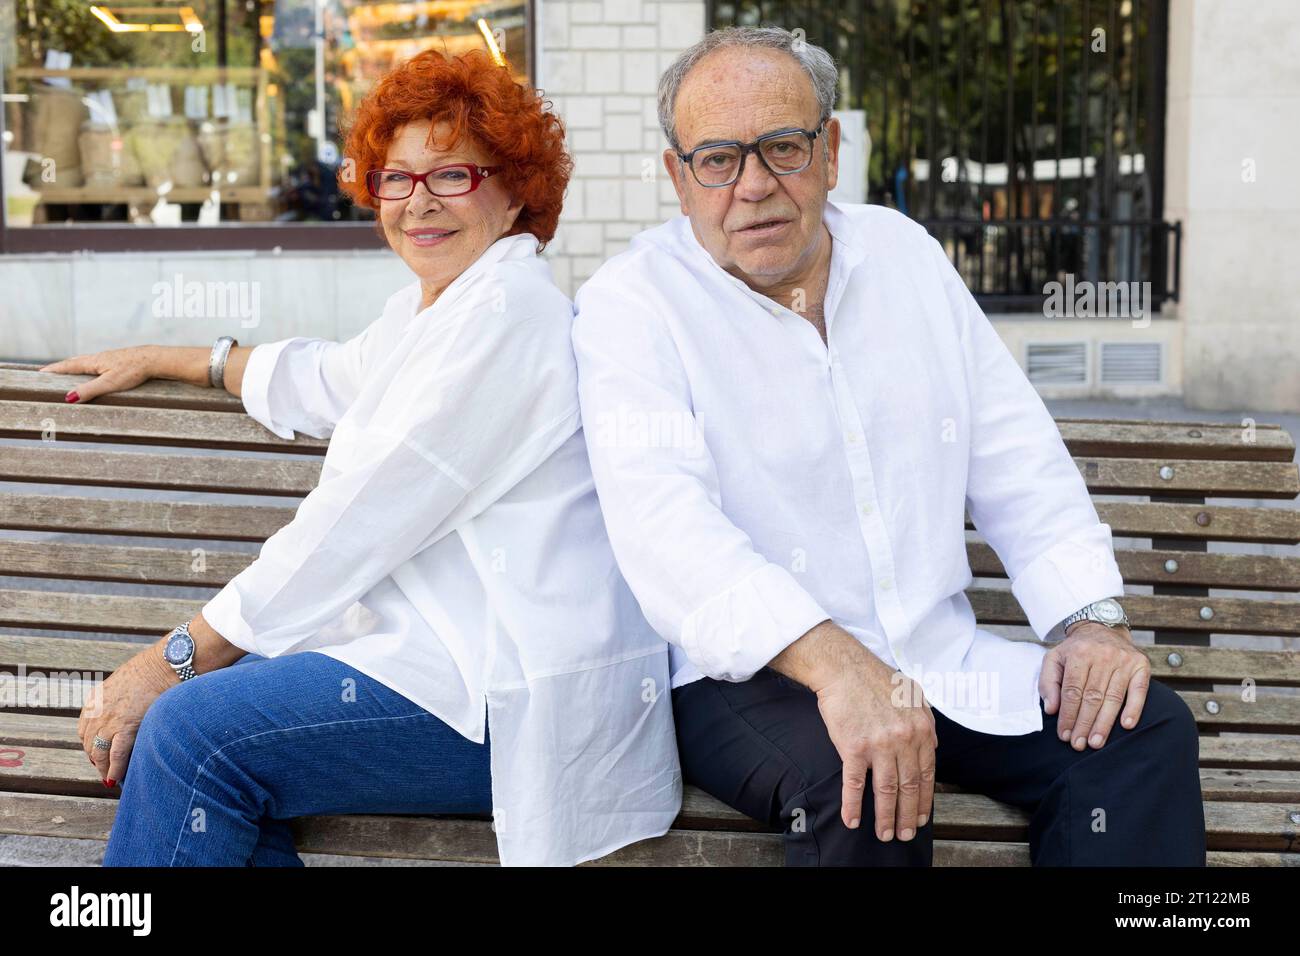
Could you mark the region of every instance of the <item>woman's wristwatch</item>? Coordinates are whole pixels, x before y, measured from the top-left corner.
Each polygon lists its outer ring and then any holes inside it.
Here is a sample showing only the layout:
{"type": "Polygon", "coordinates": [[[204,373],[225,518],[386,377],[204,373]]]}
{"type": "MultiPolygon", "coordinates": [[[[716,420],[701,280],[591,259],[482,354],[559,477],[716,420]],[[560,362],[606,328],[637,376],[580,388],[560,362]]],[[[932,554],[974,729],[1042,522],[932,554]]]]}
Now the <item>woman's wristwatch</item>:
{"type": "Polygon", "coordinates": [[[193,666],[195,643],[189,631],[189,622],[185,622],[172,630],[168,636],[163,653],[164,659],[176,673],[181,682],[197,676],[193,666]]]}
{"type": "Polygon", "coordinates": [[[1125,612],[1119,602],[1111,598],[1107,598],[1090,604],[1068,616],[1062,623],[1063,631],[1068,629],[1072,624],[1086,620],[1095,622],[1111,628],[1129,627],[1129,621],[1125,612]]]}
{"type": "Polygon", "coordinates": [[[221,336],[214,342],[209,362],[209,382],[212,387],[217,388],[223,387],[224,377],[224,370],[232,347],[239,343],[231,336],[221,336]]]}

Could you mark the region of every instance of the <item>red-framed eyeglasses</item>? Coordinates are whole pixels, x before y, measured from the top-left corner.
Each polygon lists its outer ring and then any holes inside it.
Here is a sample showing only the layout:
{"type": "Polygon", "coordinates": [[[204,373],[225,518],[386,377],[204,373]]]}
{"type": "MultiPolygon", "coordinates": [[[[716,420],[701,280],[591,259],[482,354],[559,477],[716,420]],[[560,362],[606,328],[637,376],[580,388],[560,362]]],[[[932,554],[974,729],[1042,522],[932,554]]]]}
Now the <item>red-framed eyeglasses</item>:
{"type": "Polygon", "coordinates": [[[465,195],[476,190],[483,180],[501,171],[503,167],[499,166],[484,167],[471,164],[450,164],[420,174],[398,169],[383,168],[367,171],[366,184],[369,194],[378,200],[401,200],[411,197],[418,183],[423,183],[432,195],[446,197],[465,195]]]}

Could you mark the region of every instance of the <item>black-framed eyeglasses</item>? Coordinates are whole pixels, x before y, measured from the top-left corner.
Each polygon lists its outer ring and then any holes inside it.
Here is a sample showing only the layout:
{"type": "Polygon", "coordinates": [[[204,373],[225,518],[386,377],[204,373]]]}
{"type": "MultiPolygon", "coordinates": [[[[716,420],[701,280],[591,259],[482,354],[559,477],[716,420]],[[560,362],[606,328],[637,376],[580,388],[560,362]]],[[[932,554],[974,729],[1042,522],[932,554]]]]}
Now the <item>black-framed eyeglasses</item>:
{"type": "Polygon", "coordinates": [[[742,175],[746,156],[755,152],[766,168],[775,175],[782,176],[800,172],[808,167],[812,161],[814,141],[824,127],[825,120],[814,130],[791,128],[768,133],[747,144],[736,141],[705,144],[685,154],[678,152],[677,157],[690,168],[697,182],[707,188],[717,188],[732,184],[742,175]]]}
{"type": "Polygon", "coordinates": [[[413,194],[417,184],[423,182],[432,195],[443,197],[459,196],[475,191],[484,179],[501,171],[501,166],[482,167],[471,164],[450,164],[419,174],[397,169],[383,168],[368,171],[366,175],[367,190],[374,198],[382,200],[400,200],[408,198],[413,194]]]}

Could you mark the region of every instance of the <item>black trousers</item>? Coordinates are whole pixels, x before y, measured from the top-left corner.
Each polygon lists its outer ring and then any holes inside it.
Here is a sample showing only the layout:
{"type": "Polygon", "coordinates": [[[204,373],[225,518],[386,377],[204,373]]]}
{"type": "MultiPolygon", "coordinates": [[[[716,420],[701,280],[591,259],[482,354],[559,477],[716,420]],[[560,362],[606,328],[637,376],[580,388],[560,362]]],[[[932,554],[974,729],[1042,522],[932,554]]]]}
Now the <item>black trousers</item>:
{"type": "MultiPolygon", "coordinates": [[[[1043,730],[1016,737],[974,732],[954,722],[932,706],[937,731],[936,778],[1022,808],[1030,814],[1029,842],[1033,866],[1205,866],[1206,848],[1197,727],[1188,706],[1167,686],[1153,679],[1139,722],[1129,731],[1117,720],[1103,748],[1077,751],[1057,737],[1057,716],[1044,714],[1043,730]]],[[[766,667],[748,681],[735,683],[703,678],[672,691],[683,778],[744,814],[784,831],[787,866],[930,866],[933,858],[933,816],[910,841],[880,841],[875,834],[872,780],[869,772],[859,829],[849,830],[840,819],[842,761],[831,742],[812,691],[766,667]]]]}

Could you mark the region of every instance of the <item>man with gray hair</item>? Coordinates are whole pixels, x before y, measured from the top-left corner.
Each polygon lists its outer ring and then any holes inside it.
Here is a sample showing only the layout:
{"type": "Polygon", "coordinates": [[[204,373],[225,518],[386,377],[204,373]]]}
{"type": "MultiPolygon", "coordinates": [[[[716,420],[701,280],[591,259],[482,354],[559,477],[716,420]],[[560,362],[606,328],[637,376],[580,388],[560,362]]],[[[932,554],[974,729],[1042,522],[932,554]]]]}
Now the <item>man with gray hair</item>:
{"type": "Polygon", "coordinates": [[[671,645],[674,714],[684,777],[735,808],[785,831],[787,863],[795,865],[928,865],[933,861],[933,783],[950,782],[1029,810],[1031,860],[1040,865],[1205,865],[1196,722],[1174,691],[1151,678],[1147,658],[1131,641],[1109,527],[1102,524],[1052,418],[936,242],[920,226],[889,208],[828,202],[837,174],[836,67],[829,54],[781,29],[738,28],[712,33],[680,56],[660,80],[659,113],[670,146],[662,154],[684,214],[639,235],[579,289],[574,333],[584,425],[598,494],[618,562],[650,622],[671,645]],[[1011,641],[978,628],[964,589],[972,582],[964,535],[966,510],[1003,562],[1035,635],[1050,644],[1011,641]]]}

